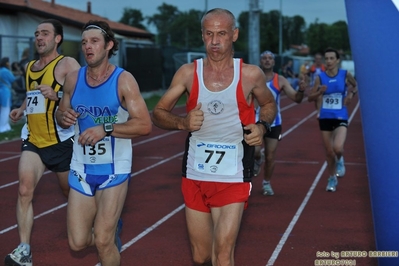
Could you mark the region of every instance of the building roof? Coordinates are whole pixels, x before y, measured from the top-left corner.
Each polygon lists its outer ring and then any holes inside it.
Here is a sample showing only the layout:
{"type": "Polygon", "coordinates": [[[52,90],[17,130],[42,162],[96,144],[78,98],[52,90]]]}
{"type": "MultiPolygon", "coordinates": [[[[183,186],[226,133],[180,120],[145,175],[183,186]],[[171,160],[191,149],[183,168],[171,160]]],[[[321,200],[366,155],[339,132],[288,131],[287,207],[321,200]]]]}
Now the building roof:
{"type": "Polygon", "coordinates": [[[294,50],[295,52],[293,53],[304,56],[305,55],[309,55],[310,51],[310,47],[309,47],[305,44],[301,44],[303,45],[290,45],[290,48],[294,50]]]}
{"type": "Polygon", "coordinates": [[[152,39],[154,35],[148,31],[120,23],[109,20],[108,19],[91,13],[91,2],[87,1],[87,12],[56,4],[56,0],[51,0],[50,2],[42,0],[0,0],[0,8],[1,12],[7,11],[8,15],[13,12],[23,12],[47,18],[53,18],[59,20],[60,22],[74,27],[81,28],[90,20],[101,20],[106,21],[114,32],[121,35],[132,38],[147,39],[152,39]]]}

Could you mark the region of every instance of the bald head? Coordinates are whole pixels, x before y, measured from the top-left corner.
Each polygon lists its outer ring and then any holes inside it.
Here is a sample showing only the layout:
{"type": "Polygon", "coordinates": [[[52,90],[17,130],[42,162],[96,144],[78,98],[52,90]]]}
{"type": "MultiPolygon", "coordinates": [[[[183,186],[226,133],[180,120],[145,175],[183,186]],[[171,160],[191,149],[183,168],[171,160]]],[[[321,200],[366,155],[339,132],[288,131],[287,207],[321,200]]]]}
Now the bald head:
{"type": "Polygon", "coordinates": [[[231,21],[232,30],[235,30],[236,28],[236,20],[234,16],[229,10],[220,8],[210,9],[202,18],[201,21],[201,29],[203,29],[204,23],[204,21],[208,19],[210,17],[215,15],[220,16],[227,16],[231,21]]]}

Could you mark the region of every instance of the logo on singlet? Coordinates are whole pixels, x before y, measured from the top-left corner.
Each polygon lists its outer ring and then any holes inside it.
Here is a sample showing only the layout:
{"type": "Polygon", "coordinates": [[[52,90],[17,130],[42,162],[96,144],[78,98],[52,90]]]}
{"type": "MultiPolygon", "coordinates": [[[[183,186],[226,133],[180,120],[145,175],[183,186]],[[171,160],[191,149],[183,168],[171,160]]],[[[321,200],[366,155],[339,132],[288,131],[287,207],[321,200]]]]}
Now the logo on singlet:
{"type": "Polygon", "coordinates": [[[206,145],[204,142],[201,142],[197,144],[197,147],[200,147],[206,145]]]}
{"type": "Polygon", "coordinates": [[[211,165],[213,166],[210,166],[210,170],[211,172],[216,173],[218,169],[219,168],[215,165],[211,165]]]}
{"type": "Polygon", "coordinates": [[[87,117],[91,117],[93,120],[95,124],[114,123],[118,122],[117,115],[112,114],[111,109],[107,106],[103,107],[97,106],[90,106],[88,107],[84,105],[79,105],[75,107],[75,111],[80,114],[79,115],[79,119],[83,119],[87,117]]]}
{"type": "Polygon", "coordinates": [[[224,108],[224,106],[222,102],[218,100],[214,100],[210,102],[209,102],[207,106],[208,111],[212,114],[217,115],[223,112],[224,108]]]}

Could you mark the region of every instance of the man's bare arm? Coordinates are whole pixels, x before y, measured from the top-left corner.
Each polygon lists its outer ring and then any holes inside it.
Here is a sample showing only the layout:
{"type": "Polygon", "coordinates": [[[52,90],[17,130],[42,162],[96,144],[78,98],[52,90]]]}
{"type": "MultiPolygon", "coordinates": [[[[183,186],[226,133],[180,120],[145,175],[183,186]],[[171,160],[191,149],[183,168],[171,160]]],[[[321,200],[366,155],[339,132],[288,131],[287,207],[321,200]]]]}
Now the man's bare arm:
{"type": "Polygon", "coordinates": [[[182,95],[189,92],[194,71],[194,64],[185,64],[176,73],[169,88],[154,108],[153,113],[152,120],[155,125],[161,128],[171,130],[181,130],[192,131],[199,130],[202,125],[203,119],[203,113],[200,109],[202,104],[199,104],[185,116],[181,116],[174,114],[171,112],[177,102],[182,95]]]}
{"type": "Polygon", "coordinates": [[[59,125],[63,128],[67,128],[76,123],[77,118],[79,114],[72,110],[71,107],[70,102],[70,98],[73,93],[76,83],[77,75],[79,70],[75,70],[67,75],[64,82],[63,89],[63,94],[56,112],[56,118],[58,125],[59,125]]]}
{"type": "Polygon", "coordinates": [[[148,135],[151,131],[152,127],[149,112],[145,102],[140,92],[139,86],[135,78],[128,72],[124,71],[119,78],[118,85],[119,83],[118,91],[122,99],[124,107],[128,110],[129,114],[129,118],[126,122],[114,124],[114,130],[112,136],[120,138],[134,138],[140,136],[148,135]]]}

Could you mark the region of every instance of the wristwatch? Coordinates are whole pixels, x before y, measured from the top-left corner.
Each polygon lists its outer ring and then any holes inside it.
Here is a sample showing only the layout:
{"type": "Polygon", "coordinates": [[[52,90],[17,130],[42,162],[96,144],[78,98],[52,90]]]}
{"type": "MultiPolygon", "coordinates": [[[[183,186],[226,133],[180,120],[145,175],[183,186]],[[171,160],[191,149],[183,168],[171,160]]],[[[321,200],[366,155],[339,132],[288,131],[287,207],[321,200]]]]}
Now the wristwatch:
{"type": "Polygon", "coordinates": [[[61,99],[63,95],[63,91],[58,91],[57,94],[58,99],[61,99]]]}
{"type": "Polygon", "coordinates": [[[112,123],[104,123],[103,126],[104,130],[106,134],[106,136],[110,136],[112,134],[113,130],[114,130],[113,125],[112,123]]]}
{"type": "Polygon", "coordinates": [[[270,131],[271,133],[271,127],[270,123],[269,123],[265,121],[260,120],[255,123],[257,124],[261,124],[265,127],[265,131],[266,131],[263,137],[265,137],[270,131]]]}

